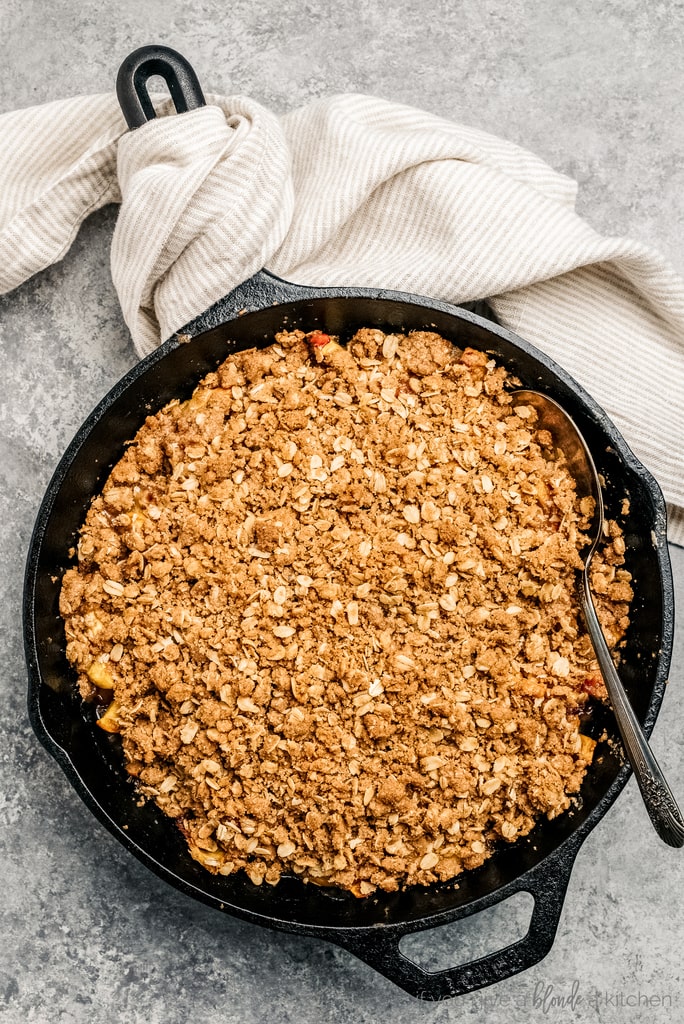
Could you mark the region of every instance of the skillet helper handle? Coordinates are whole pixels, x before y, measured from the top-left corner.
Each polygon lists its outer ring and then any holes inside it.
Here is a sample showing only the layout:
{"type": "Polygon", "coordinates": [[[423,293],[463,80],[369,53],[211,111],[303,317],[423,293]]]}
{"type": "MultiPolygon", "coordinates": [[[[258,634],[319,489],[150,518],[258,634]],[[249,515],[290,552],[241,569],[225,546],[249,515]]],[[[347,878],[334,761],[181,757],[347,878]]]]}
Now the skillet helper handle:
{"type": "Polygon", "coordinates": [[[331,939],[416,998],[432,1001],[439,1001],[470,992],[501,981],[533,966],[546,956],[553,944],[577,848],[571,851],[562,850],[549,858],[516,881],[506,892],[503,899],[522,891],[530,892],[535,902],[527,934],[521,939],[501,949],[470,962],[437,972],[425,971],[400,950],[400,941],[407,934],[415,933],[409,928],[378,927],[339,937],[331,935],[331,939]]]}
{"type": "Polygon", "coordinates": [[[129,129],[138,128],[156,117],[147,87],[148,79],[155,75],[161,76],[166,83],[178,114],[205,106],[206,102],[196,73],[187,60],[179,53],[171,48],[159,45],[151,45],[138,48],[126,58],[119,69],[116,86],[117,96],[129,129]]]}

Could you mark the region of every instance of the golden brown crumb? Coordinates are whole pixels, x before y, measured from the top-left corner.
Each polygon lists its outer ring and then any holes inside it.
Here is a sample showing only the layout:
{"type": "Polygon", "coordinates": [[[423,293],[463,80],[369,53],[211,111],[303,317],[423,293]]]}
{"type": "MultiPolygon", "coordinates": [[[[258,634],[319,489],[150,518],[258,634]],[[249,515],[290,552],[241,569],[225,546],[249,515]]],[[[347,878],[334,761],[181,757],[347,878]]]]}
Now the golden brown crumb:
{"type": "MultiPolygon", "coordinates": [[[[142,791],[179,823],[194,858],[216,873],[244,870],[255,884],[276,882],[283,871],[366,895],[376,890],[449,879],[484,862],[498,843],[526,835],[540,816],[553,817],[567,809],[593,755],[593,741],[580,734],[580,714],[591,694],[602,698],[604,690],[576,602],[575,579],[588,507],[578,508],[572,482],[561,461],[550,461],[545,432],[535,434],[533,409],[511,405],[505,370],[479,351],[460,351],[433,332],[392,335],[363,328],[344,349],[318,333],[282,332],[271,347],[232,355],[184,402],[173,401],[145,423],[89,510],[78,544],[78,564],[64,575],[61,597],[69,658],[78,670],[82,695],[110,700],[104,728],[121,733],[126,766],[142,791]]],[[[631,591],[621,531],[611,522],[608,542],[594,563],[593,582],[609,642],[615,647],[625,633],[631,591]]]]}

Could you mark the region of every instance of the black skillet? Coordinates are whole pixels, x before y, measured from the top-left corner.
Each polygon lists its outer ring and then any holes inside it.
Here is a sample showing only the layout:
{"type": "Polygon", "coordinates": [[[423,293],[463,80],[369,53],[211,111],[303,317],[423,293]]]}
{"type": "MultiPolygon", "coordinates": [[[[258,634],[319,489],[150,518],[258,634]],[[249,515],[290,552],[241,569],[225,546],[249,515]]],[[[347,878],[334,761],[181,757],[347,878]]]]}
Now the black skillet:
{"type": "MultiPolygon", "coordinates": [[[[479,869],[462,874],[455,882],[358,899],[342,891],[308,885],[288,876],[276,886],[253,886],[242,873],[229,877],[211,875],[190,857],[177,827],[150,803],[139,808],[135,789],[123,768],[118,739],[94,728],[92,712],[80,699],[65,654],[65,636],[58,609],[61,576],[73,560],[73,547],[90,503],[146,416],[174,398],[189,396],[199,380],[233,351],[269,344],[282,326],[321,330],[348,338],[362,325],[391,330],[433,329],[460,345],[485,349],[518,375],[525,385],[555,395],[582,430],[605,481],[607,514],[621,521],[627,541],[626,563],[633,576],[636,596],[620,672],[645,733],[650,734],[662,701],[672,651],[674,610],[671,572],[667,550],[665,505],[659,488],[594,401],[561,367],[512,332],[468,310],[426,297],[373,289],[301,287],[261,271],[170,339],[128,372],[88,417],[61,460],[42,502],[30,547],[24,594],[25,646],[29,677],[29,713],[35,732],[89,808],[125,847],[171,885],[217,909],[277,930],[317,936],[347,949],[415,997],[436,1001],[498,982],[538,962],[551,949],[574,859],[584,839],[609,808],[629,778],[611,711],[598,706],[590,725],[596,738],[606,729],[582,789],[580,805],[552,821],[542,820],[528,837],[503,847],[479,869]],[[532,894],[535,905],[527,934],[519,941],[470,963],[430,974],[400,951],[401,937],[474,914],[522,890],[532,894]],[[629,514],[621,511],[624,498],[629,499],[629,514]]],[[[179,113],[205,103],[196,76],[183,57],[163,47],[145,47],[131,55],[121,68],[116,89],[130,128],[155,116],[145,84],[153,73],[165,77],[179,113]]]]}

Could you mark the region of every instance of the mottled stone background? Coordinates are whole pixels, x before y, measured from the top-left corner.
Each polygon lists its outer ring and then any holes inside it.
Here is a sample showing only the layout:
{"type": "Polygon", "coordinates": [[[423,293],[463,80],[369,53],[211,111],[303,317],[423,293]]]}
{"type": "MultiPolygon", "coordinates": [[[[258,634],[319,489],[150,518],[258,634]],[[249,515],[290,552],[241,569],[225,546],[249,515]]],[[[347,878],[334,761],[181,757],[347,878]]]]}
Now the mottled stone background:
{"type": "MultiPolygon", "coordinates": [[[[134,860],[96,823],[33,736],[27,720],[20,615],[22,576],[27,545],[40,498],[61,453],[86,414],[135,359],[109,277],[108,248],[116,211],[110,208],[89,219],[64,261],[0,300],[2,484],[0,504],[2,602],[0,728],[0,1021],[148,1024],[297,1021],[412,1022],[481,1021],[527,1024],[530,1020],[664,1023],[684,1019],[684,981],[682,970],[684,855],[663,846],[653,834],[633,781],[587,842],[578,857],[553,951],[537,968],[488,990],[442,1004],[419,1004],[345,952],[319,942],[269,932],[217,914],[170,889],[134,860]],[[545,1007],[534,1001],[546,991],[545,1007]]],[[[261,3],[164,0],[51,0],[0,0],[0,111],[113,86],[119,63],[129,51],[146,42],[169,43],[192,59],[207,91],[245,92],[280,112],[332,91],[375,92],[502,135],[538,153],[580,181],[579,209],[600,231],[633,236],[658,247],[684,272],[684,64],[682,60],[684,6],[681,2],[484,0],[337,0],[265,0],[261,3]]],[[[416,953],[435,966],[449,965],[457,947],[465,954],[481,952],[524,931],[525,906],[484,921],[471,921],[419,940],[416,953]]],[[[680,624],[671,681],[653,743],[680,799],[684,803],[683,630],[680,624]]],[[[683,596],[684,550],[672,550],[679,593],[683,596]]]]}

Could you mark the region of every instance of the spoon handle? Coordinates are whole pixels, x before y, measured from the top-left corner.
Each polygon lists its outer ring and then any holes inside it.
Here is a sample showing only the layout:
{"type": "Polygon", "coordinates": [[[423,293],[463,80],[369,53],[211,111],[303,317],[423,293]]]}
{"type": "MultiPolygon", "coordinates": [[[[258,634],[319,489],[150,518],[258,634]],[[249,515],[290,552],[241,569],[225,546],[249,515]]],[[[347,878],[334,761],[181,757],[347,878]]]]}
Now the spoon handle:
{"type": "Polygon", "coordinates": [[[638,782],[646,808],[656,831],[663,841],[673,847],[682,847],[684,843],[684,819],[637,719],[617,672],[597,616],[590,589],[587,567],[585,567],[580,595],[581,607],[616,718],[626,752],[638,782]]]}

